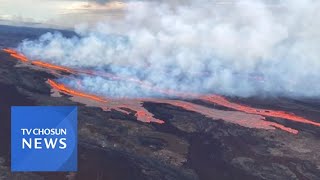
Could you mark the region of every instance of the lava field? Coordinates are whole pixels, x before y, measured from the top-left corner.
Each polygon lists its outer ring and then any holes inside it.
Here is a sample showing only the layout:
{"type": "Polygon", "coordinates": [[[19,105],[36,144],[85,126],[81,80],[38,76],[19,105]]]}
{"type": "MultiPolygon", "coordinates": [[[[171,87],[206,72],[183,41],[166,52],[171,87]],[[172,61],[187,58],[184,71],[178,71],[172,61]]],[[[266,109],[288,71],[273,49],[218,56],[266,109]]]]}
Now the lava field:
{"type": "Polygon", "coordinates": [[[205,180],[224,179],[320,179],[320,99],[300,99],[276,97],[269,98],[261,97],[242,98],[232,97],[226,97],[215,94],[200,95],[191,93],[187,94],[168,89],[158,89],[143,81],[129,77],[118,76],[111,73],[95,71],[88,69],[76,69],[53,64],[37,59],[30,59],[13,49],[11,44],[1,44],[2,50],[0,54],[0,112],[1,118],[0,135],[2,142],[0,148],[0,179],[107,179],[201,179],[205,180]],[[79,106],[79,166],[79,171],[75,173],[10,173],[10,106],[31,106],[33,105],[57,105],[61,106],[74,105],[79,106]],[[61,77],[76,81],[81,74],[101,77],[115,81],[127,81],[162,94],[168,94],[170,98],[113,98],[82,91],[80,81],[78,90],[58,81],[61,77]]]}

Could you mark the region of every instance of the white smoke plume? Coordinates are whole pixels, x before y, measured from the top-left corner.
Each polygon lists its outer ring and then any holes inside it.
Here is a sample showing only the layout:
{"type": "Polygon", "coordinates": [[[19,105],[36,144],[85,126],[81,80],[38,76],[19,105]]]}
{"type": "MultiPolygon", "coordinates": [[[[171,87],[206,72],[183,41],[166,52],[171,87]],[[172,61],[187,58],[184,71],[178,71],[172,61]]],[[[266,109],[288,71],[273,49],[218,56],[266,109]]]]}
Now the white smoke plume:
{"type": "MultiPolygon", "coordinates": [[[[58,33],[49,33],[45,34],[35,41],[25,41],[19,45],[18,49],[32,59],[40,59],[57,64],[71,67],[96,69],[100,71],[107,71],[118,75],[138,78],[149,83],[158,88],[201,93],[217,93],[225,95],[244,96],[289,96],[320,97],[320,23],[320,1],[314,0],[283,0],[273,1],[261,0],[227,1],[194,0],[181,3],[177,1],[169,3],[162,1],[127,1],[124,18],[120,20],[100,22],[94,27],[79,25],[75,29],[79,37],[67,38],[58,33]]],[[[81,79],[84,90],[108,96],[149,96],[153,94],[131,83],[111,81],[102,77],[94,77],[86,76],[81,79]]],[[[76,85],[72,81],[64,80],[70,85],[76,85]]]]}

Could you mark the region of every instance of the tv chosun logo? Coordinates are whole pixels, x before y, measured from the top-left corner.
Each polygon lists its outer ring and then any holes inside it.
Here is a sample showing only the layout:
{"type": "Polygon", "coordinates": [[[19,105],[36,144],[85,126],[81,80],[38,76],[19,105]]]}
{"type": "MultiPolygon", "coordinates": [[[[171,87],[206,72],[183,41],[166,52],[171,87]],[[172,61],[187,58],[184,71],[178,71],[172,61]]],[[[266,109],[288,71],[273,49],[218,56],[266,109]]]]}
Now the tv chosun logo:
{"type": "Polygon", "coordinates": [[[11,124],[11,169],[13,172],[18,171],[77,171],[77,107],[65,106],[32,106],[28,107],[24,106],[14,106],[11,110],[12,119],[11,124]]]}

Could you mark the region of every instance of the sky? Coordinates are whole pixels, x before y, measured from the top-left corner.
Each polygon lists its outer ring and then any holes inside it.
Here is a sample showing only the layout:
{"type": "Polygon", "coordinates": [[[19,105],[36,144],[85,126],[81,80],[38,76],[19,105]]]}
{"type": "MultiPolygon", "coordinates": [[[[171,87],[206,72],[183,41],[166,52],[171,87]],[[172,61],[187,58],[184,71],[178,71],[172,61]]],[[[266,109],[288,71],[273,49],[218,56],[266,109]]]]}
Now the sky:
{"type": "Polygon", "coordinates": [[[93,23],[98,21],[102,19],[113,18],[120,16],[121,12],[124,7],[124,3],[118,2],[102,2],[101,0],[96,2],[92,1],[78,0],[0,0],[0,24],[35,26],[57,27],[64,28],[73,28],[74,25],[82,23],[93,23]]]}
{"type": "MultiPolygon", "coordinates": [[[[75,26],[83,23],[92,24],[103,21],[113,19],[118,19],[124,16],[126,7],[129,2],[138,2],[141,0],[0,0],[0,24],[25,26],[51,27],[65,29],[73,29],[75,26]]],[[[172,0],[168,1],[164,0],[151,0],[148,2],[165,2],[172,5],[183,4],[191,1],[189,0],[172,0]]],[[[250,0],[211,0],[216,4],[223,4],[235,2],[245,2],[250,0]]],[[[267,2],[278,1],[282,1],[280,0],[262,0],[267,2]]]]}

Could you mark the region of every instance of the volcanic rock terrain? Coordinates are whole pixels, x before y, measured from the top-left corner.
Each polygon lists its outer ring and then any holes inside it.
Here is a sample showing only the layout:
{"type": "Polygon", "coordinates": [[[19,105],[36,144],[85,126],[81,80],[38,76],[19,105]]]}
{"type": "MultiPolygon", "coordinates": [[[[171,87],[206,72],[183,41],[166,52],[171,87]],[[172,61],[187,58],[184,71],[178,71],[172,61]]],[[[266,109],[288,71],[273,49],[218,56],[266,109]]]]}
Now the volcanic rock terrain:
{"type": "MultiPolygon", "coordinates": [[[[56,81],[59,76],[73,77],[79,73],[89,73],[82,70],[66,69],[58,66],[28,59],[22,55],[8,49],[0,52],[0,147],[0,179],[132,179],[250,179],[320,179],[320,99],[263,98],[259,97],[243,98],[209,95],[192,98],[186,98],[182,96],[171,99],[142,98],[138,99],[116,99],[98,96],[70,88],[56,81]],[[30,106],[32,105],[77,105],[79,109],[79,171],[75,173],[10,173],[10,106],[30,106]]],[[[25,38],[36,38],[43,30],[28,28],[17,28],[1,26],[0,32],[7,35],[0,36],[1,48],[14,47],[25,38]]]]}

